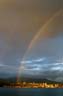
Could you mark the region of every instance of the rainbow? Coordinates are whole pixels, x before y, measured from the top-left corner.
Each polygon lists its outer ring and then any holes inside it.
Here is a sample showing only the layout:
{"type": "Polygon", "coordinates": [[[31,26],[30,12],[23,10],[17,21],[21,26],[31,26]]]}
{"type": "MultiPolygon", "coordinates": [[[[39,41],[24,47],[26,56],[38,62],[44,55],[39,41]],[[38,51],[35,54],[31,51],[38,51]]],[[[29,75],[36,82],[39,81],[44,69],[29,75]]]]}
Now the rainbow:
{"type": "MultiPolygon", "coordinates": [[[[48,27],[51,22],[52,24],[52,22],[57,16],[62,15],[63,11],[63,10],[60,10],[54,14],[42,27],[40,29],[31,41],[27,50],[22,60],[24,62],[27,55],[30,50],[34,45],[37,40],[40,36],[41,34],[43,38],[44,33],[44,30],[48,27]]],[[[17,78],[19,81],[21,73],[24,69],[24,63],[21,63],[18,74],[18,78],[17,78]]],[[[46,35],[47,35],[47,34],[46,33],[46,35]]]]}

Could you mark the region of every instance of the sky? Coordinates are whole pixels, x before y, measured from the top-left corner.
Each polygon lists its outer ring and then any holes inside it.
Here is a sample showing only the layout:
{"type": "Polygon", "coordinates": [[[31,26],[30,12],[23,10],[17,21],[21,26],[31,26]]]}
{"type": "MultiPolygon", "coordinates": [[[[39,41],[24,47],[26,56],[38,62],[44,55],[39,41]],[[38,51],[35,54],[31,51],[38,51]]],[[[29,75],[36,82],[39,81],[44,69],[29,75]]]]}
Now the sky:
{"type": "MultiPolygon", "coordinates": [[[[25,54],[28,49],[28,45],[29,46],[31,41],[37,33],[42,27],[57,11],[62,10],[63,10],[63,0],[0,0],[0,78],[16,76],[18,74],[19,68],[23,63],[24,62],[26,63],[26,66],[24,64],[24,71],[26,68],[27,71],[26,75],[35,76],[42,76],[43,78],[46,77],[51,79],[58,80],[63,79],[62,71],[60,72],[57,70],[63,70],[63,69],[61,69],[63,65],[62,66],[63,51],[62,53],[63,45],[62,47],[63,37],[63,28],[62,30],[63,19],[62,15],[55,18],[52,23],[48,25],[40,35],[30,50],[31,51],[26,53],[28,54],[26,56],[25,54]],[[27,67],[27,66],[31,68],[31,70],[27,70],[26,67],[27,67]],[[53,70],[53,74],[55,71],[56,75],[54,76],[53,77],[52,71],[53,70]],[[22,60],[24,55],[25,55],[25,58],[23,62],[22,60]],[[43,61],[40,61],[40,58],[44,58],[43,61]],[[28,62],[28,63],[25,61],[32,61],[30,65],[30,62],[28,62]],[[44,66],[45,66],[44,70],[42,70],[44,66]],[[59,73],[61,77],[59,79],[59,73]],[[37,74],[34,74],[34,70],[35,72],[37,74]],[[45,75],[47,71],[47,76],[45,75]],[[58,69],[53,69],[55,68],[57,68],[58,69]],[[38,61],[39,59],[39,63],[38,61]],[[60,69],[59,67],[60,65],[60,69]],[[52,73],[52,77],[51,75],[52,73]],[[58,59],[59,58],[61,59],[58,59]],[[34,64],[35,63],[37,64],[34,64]],[[35,68],[37,69],[34,69],[35,68]],[[31,74],[28,74],[29,73],[31,74]],[[56,77],[58,78],[55,78],[56,77]]],[[[20,70],[20,74],[22,72],[21,68],[20,70]]],[[[25,70],[24,73],[22,74],[25,74],[25,70]]]]}

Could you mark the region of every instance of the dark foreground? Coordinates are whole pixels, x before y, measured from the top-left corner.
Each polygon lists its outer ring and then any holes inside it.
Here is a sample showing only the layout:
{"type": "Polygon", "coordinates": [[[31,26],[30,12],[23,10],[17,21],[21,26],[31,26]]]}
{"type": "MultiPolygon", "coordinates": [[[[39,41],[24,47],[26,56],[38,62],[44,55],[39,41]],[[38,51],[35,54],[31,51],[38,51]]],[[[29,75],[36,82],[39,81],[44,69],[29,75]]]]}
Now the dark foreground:
{"type": "Polygon", "coordinates": [[[16,89],[4,88],[0,88],[0,96],[63,96],[63,89],[30,89],[32,88],[28,89],[23,89],[25,88],[20,89],[16,89]]]}

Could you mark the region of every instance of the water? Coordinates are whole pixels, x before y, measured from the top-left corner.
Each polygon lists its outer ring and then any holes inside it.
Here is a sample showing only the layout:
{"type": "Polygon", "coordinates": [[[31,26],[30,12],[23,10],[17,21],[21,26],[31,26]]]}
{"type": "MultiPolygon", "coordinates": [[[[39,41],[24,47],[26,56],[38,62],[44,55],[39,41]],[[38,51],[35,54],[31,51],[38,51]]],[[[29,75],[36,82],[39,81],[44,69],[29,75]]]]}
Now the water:
{"type": "Polygon", "coordinates": [[[31,89],[33,88],[27,89],[23,89],[25,88],[20,89],[16,89],[12,88],[14,89],[6,88],[0,88],[0,96],[63,96],[63,89],[31,89]]]}

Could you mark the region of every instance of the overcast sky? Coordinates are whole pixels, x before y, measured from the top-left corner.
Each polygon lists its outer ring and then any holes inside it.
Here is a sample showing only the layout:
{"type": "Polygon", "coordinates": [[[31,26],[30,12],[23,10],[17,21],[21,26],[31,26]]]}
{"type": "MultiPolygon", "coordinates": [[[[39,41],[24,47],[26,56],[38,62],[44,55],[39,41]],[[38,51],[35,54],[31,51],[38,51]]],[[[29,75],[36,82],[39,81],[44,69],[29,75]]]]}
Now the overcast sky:
{"type": "MultiPolygon", "coordinates": [[[[63,10],[63,0],[0,0],[0,77],[4,77],[13,76],[17,74],[20,66],[21,64],[22,59],[26,51],[27,50],[30,43],[33,38],[42,27],[57,11],[62,10],[63,10]]],[[[28,57],[26,59],[28,58],[28,60],[36,59],[36,60],[40,58],[45,58],[43,62],[45,62],[47,63],[47,69],[46,67],[43,71],[42,69],[45,64],[45,63],[33,61],[31,65],[33,65],[30,67],[36,67],[37,67],[37,63],[39,66],[38,66],[39,70],[41,71],[35,70],[35,76],[38,75],[38,76],[42,74],[42,76],[48,77],[48,78],[52,79],[53,77],[53,74],[51,77],[49,73],[50,72],[49,69],[50,69],[49,61],[51,65],[53,64],[54,66],[52,68],[55,66],[54,64],[57,63],[59,63],[58,59],[60,56],[60,60],[62,60],[63,56],[62,48],[63,50],[62,41],[63,43],[62,34],[63,30],[62,27],[63,21],[63,17],[62,15],[54,19],[52,23],[48,25],[48,26],[44,31],[39,37],[41,39],[37,39],[34,46],[33,46],[27,54],[28,57]],[[47,71],[48,69],[48,75],[46,76],[44,75],[47,71]],[[40,69],[39,67],[41,66],[42,66],[40,69]],[[36,63],[36,66],[35,65],[34,63],[36,63]],[[47,60],[48,60],[48,62],[46,62],[47,60]],[[45,35],[46,33],[46,37],[45,35]],[[43,37],[43,41],[42,39],[43,37]]],[[[34,72],[32,68],[30,71],[30,75],[34,72]],[[32,73],[31,71],[32,70],[32,73]]],[[[60,74],[61,73],[57,73],[58,71],[56,70],[55,69],[56,75],[54,77],[58,74],[60,74]]],[[[57,80],[60,78],[57,76],[58,77],[53,79],[57,80]]],[[[63,80],[62,75],[61,75],[61,79],[63,80]]],[[[62,65],[59,66],[62,67],[62,65]]],[[[27,66],[29,65],[28,63],[27,66]]],[[[28,69],[27,72],[28,74],[28,69]]],[[[57,69],[59,70],[59,68],[57,69]]],[[[24,72],[25,74],[25,71],[24,72]]],[[[52,74],[52,71],[51,72],[52,74]]]]}

